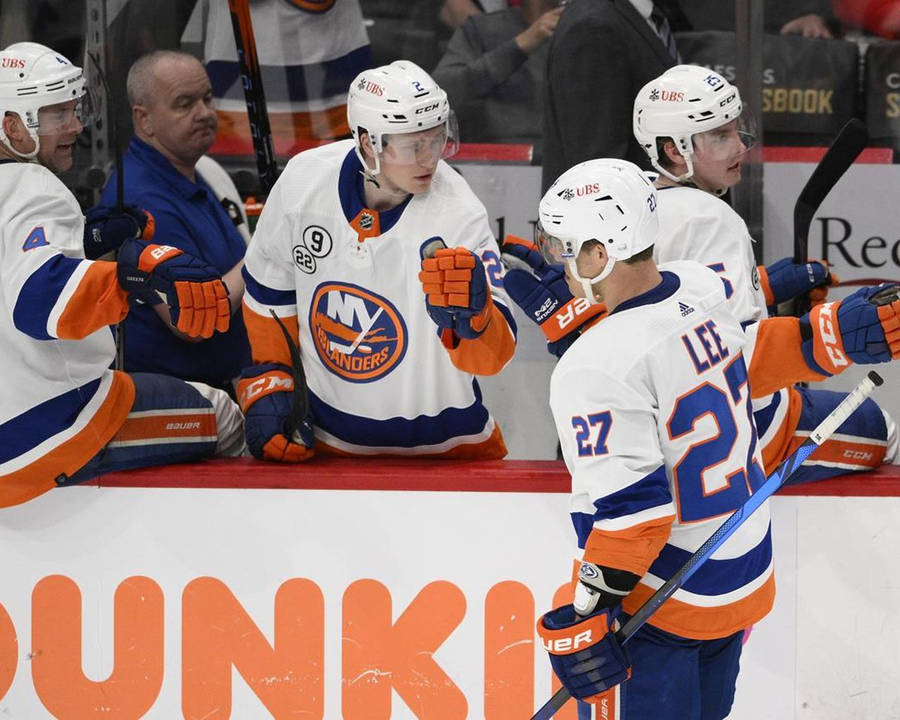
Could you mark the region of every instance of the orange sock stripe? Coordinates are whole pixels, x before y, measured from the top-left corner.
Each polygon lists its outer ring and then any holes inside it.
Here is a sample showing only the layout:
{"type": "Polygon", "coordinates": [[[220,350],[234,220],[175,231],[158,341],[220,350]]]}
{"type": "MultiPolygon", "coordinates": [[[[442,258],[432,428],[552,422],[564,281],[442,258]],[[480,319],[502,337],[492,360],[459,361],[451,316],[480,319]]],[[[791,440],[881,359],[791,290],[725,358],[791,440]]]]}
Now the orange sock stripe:
{"type": "Polygon", "coordinates": [[[93,261],[87,270],[66,305],[57,322],[56,336],[62,339],[81,339],[103,327],[117,324],[127,315],[128,309],[127,294],[118,283],[116,263],[104,261],[93,261]]]}
{"type": "MultiPolygon", "coordinates": [[[[768,614],[774,604],[775,590],[774,573],[763,584],[747,596],[732,603],[711,607],[703,607],[689,604],[671,596],[650,619],[650,624],[667,632],[689,638],[703,640],[723,638],[735,633],[760,620],[768,614]]],[[[640,582],[623,602],[624,611],[632,615],[653,595],[654,589],[640,582]]]]}
{"type": "Polygon", "coordinates": [[[125,373],[115,372],[108,394],[89,423],[79,432],[67,441],[34,462],[19,470],[0,477],[0,507],[7,507],[25,502],[55,487],[55,479],[62,474],[72,475],[89,461],[110,439],[123,423],[134,402],[135,390],[133,382],[125,373]]]}

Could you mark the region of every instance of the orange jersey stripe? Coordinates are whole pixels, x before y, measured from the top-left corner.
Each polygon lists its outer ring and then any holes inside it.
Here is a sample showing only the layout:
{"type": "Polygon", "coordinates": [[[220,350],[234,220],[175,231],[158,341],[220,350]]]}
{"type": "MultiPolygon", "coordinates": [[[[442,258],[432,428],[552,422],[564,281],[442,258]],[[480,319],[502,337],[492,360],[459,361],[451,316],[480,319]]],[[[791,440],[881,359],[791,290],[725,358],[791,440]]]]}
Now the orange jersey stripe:
{"type": "Polygon", "coordinates": [[[627,571],[643,577],[664,546],[669,538],[674,515],[667,515],[618,531],[611,531],[592,529],[586,541],[583,557],[586,562],[627,571]]]}
{"type": "Polygon", "coordinates": [[[119,286],[116,262],[94,261],[86,271],[74,292],[69,299],[57,323],[56,335],[61,339],[81,339],[105,326],[114,325],[124,319],[128,311],[127,293],[119,286]]]}
{"type": "MultiPolygon", "coordinates": [[[[491,435],[484,441],[473,443],[462,444],[443,452],[431,453],[424,452],[414,457],[423,457],[445,459],[475,459],[482,460],[501,459],[507,455],[507,449],[499,427],[495,425],[491,435]]],[[[346,457],[358,457],[363,456],[371,458],[382,457],[394,457],[398,455],[389,453],[379,454],[356,454],[330,446],[317,439],[315,447],[315,451],[324,455],[346,457]]]]}
{"type": "Polygon", "coordinates": [[[448,351],[452,362],[460,370],[476,375],[487,376],[497,374],[512,357],[515,351],[515,339],[506,319],[498,308],[494,304],[491,309],[491,318],[486,330],[476,339],[461,339],[457,347],[448,351]]]}
{"type": "MultiPolygon", "coordinates": [[[[261,315],[250,309],[247,304],[243,303],[243,316],[252,351],[252,359],[255,364],[268,363],[280,363],[292,368],[290,351],[278,322],[275,318],[261,315]]],[[[280,317],[291,337],[296,341],[299,336],[299,330],[298,319],[296,315],[280,317]]]]}
{"type": "Polygon", "coordinates": [[[134,402],[135,390],[132,379],[124,373],[115,372],[108,394],[89,423],[77,434],[36,461],[19,470],[0,477],[0,507],[7,507],[25,502],[55,487],[55,479],[62,474],[72,475],[83,466],[106,445],[123,423],[134,402]]]}
{"type": "Polygon", "coordinates": [[[207,438],[216,436],[217,432],[216,418],[214,412],[204,413],[180,413],[175,412],[157,415],[141,416],[135,417],[129,416],[110,442],[126,442],[156,439],[168,439],[174,442],[188,438],[200,437],[207,438]]]}
{"type": "Polygon", "coordinates": [[[760,322],[748,372],[753,398],[763,397],[797,382],[824,380],[824,376],[812,370],[807,364],[801,350],[802,341],[798,318],[778,317],[766,319],[760,322]]]}
{"type": "MultiPolygon", "coordinates": [[[[774,604],[775,590],[774,574],[771,574],[764,584],[744,598],[728,604],[712,607],[703,607],[692,605],[671,596],[651,617],[650,624],[667,632],[693,639],[706,640],[727,637],[757,622],[767,615],[774,604]]],[[[623,609],[632,616],[654,593],[654,589],[642,582],[623,600],[623,609]]]]}

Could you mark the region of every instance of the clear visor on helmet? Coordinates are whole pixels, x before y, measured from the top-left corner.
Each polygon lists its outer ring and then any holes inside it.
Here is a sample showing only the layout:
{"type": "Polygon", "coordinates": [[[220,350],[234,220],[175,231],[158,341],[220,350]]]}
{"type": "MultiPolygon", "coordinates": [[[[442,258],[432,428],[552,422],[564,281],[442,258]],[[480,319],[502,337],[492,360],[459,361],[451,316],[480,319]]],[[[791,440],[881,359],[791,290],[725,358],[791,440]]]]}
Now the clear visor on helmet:
{"type": "Polygon", "coordinates": [[[455,114],[451,111],[446,122],[436,127],[421,131],[411,133],[395,134],[383,134],[382,141],[384,151],[394,163],[408,165],[429,165],[440,159],[446,159],[455,155],[459,148],[459,140],[458,127],[455,114]]]}
{"type": "Polygon", "coordinates": [[[91,92],[85,92],[80,98],[41,107],[38,112],[38,124],[35,129],[38,135],[53,135],[72,131],[80,132],[83,127],[91,125],[96,119],[98,108],[91,92]]]}
{"type": "Polygon", "coordinates": [[[749,112],[744,112],[736,119],[717,128],[696,134],[692,138],[695,153],[702,155],[711,160],[718,161],[737,158],[745,153],[755,144],[757,135],[754,118],[749,112]]]}
{"type": "Polygon", "coordinates": [[[558,238],[552,235],[545,230],[539,221],[535,226],[535,243],[547,263],[557,265],[566,263],[566,261],[574,257],[570,247],[569,247],[558,238]]]}

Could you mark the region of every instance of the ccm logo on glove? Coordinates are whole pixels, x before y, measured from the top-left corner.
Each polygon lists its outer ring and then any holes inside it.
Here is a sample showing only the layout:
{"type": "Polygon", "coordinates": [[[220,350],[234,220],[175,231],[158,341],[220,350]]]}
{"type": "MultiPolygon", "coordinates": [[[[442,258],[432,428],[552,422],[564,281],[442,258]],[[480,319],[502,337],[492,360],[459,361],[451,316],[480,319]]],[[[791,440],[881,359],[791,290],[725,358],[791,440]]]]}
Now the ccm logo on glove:
{"type": "Polygon", "coordinates": [[[818,321],[820,336],[824,349],[835,368],[846,366],[850,364],[849,360],[843,351],[842,343],[836,331],[836,326],[833,314],[836,304],[832,302],[822,305],[818,314],[818,321]]]}
{"type": "Polygon", "coordinates": [[[288,391],[293,391],[294,385],[294,379],[286,374],[271,374],[259,378],[249,383],[243,387],[239,400],[242,407],[246,407],[258,398],[273,392],[288,391]]]}

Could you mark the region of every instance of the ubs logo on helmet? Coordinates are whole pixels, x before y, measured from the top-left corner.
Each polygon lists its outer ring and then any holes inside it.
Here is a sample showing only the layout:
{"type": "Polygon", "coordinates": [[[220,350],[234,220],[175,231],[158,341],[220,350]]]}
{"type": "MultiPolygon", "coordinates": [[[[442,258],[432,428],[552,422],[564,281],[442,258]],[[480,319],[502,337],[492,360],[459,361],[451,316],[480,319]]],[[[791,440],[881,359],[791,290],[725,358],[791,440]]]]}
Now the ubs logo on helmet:
{"type": "Polygon", "coordinates": [[[374,381],[388,374],[401,362],[408,345],[406,327],[397,309],[386,299],[361,287],[345,283],[327,282],[318,286],[313,295],[310,309],[309,324],[316,351],[322,363],[329,371],[348,381],[359,383],[374,381]]]}
{"type": "Polygon", "coordinates": [[[683,101],[684,97],[684,91],[664,90],[660,93],[660,98],[662,101],[675,102],[679,102],[683,101]]]}
{"type": "Polygon", "coordinates": [[[13,57],[4,57],[0,63],[0,67],[5,68],[24,68],[26,64],[24,59],[13,57]]]}

